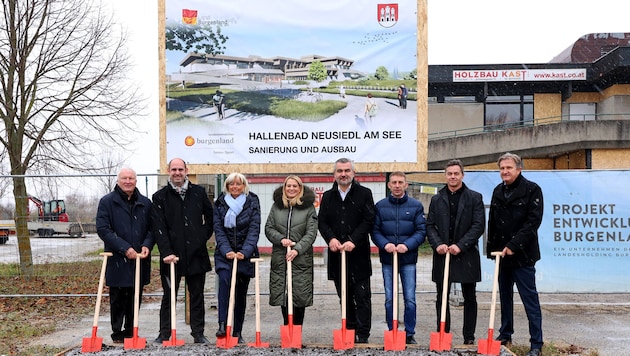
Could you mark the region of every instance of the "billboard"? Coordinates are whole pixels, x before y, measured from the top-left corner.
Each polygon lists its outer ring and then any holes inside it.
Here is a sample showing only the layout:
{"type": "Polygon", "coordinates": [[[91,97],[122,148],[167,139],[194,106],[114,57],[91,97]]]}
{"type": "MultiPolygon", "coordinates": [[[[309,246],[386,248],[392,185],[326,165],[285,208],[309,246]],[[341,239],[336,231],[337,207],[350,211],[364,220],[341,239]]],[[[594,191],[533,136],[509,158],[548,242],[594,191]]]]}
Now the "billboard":
{"type": "MultiPolygon", "coordinates": [[[[317,172],[320,164],[327,167],[339,157],[348,157],[359,163],[376,164],[377,171],[388,171],[387,165],[400,164],[409,169],[426,169],[426,91],[417,92],[419,8],[426,8],[426,3],[408,0],[394,2],[364,1],[338,1],[331,5],[324,5],[305,0],[267,3],[241,0],[218,2],[187,0],[164,0],[165,51],[163,56],[165,109],[161,123],[162,151],[163,162],[180,156],[193,165],[211,166],[220,172],[228,165],[242,166],[246,172],[317,172]],[[399,101],[398,93],[405,86],[404,93],[415,100],[399,101]],[[263,165],[276,165],[277,169],[265,169],[263,165]],[[296,164],[301,166],[296,169],[287,169],[296,164]]],[[[426,53],[422,53],[422,63],[426,64],[426,53]]]]}
{"type": "MultiPolygon", "coordinates": [[[[544,215],[539,231],[539,240],[541,252],[541,260],[536,263],[538,290],[544,292],[595,292],[599,293],[614,292],[630,293],[630,287],[625,269],[630,261],[630,200],[624,189],[619,189],[621,183],[630,180],[630,171],[522,171],[523,176],[539,185],[543,191],[544,215]]],[[[492,191],[500,181],[499,172],[466,172],[465,183],[472,189],[482,193],[486,207],[489,207],[492,191]]],[[[482,289],[491,290],[494,262],[482,257],[483,280],[481,284],[482,289]]],[[[480,240],[480,251],[485,251],[485,242],[480,240]]]]}

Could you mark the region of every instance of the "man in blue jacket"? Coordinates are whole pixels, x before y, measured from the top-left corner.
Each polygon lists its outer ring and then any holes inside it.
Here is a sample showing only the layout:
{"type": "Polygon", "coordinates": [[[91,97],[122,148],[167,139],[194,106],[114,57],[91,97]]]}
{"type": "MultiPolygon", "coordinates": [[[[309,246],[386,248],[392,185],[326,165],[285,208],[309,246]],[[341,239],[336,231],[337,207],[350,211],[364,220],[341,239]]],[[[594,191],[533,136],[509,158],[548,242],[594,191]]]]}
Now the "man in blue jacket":
{"type": "Polygon", "coordinates": [[[383,199],[376,204],[376,213],[372,239],[375,244],[379,249],[385,292],[385,300],[386,318],[388,329],[392,331],[393,306],[393,289],[394,278],[393,274],[392,257],[395,250],[398,255],[398,267],[402,286],[404,302],[404,321],[407,344],[415,344],[416,308],[415,292],[416,288],[416,265],[418,257],[418,248],[424,242],[426,234],[424,211],[422,203],[408,195],[406,191],[408,185],[405,174],[401,172],[394,172],[390,174],[388,185],[391,195],[383,199]]]}
{"type": "MultiPolygon", "coordinates": [[[[134,295],[134,282],[137,256],[141,257],[141,286],[147,285],[150,280],[150,252],[154,245],[154,240],[150,230],[151,201],[140,193],[136,187],[137,179],[135,171],[129,168],[122,168],[119,172],[117,178],[117,184],[112,192],[102,197],[99,202],[96,219],[97,232],[99,237],[104,241],[104,251],[114,253],[108,260],[106,268],[106,284],[109,288],[110,302],[110,312],[112,331],[111,338],[114,343],[123,343],[125,338],[133,337],[134,295]]],[[[142,295],[142,286],[138,292],[142,295]]]]}

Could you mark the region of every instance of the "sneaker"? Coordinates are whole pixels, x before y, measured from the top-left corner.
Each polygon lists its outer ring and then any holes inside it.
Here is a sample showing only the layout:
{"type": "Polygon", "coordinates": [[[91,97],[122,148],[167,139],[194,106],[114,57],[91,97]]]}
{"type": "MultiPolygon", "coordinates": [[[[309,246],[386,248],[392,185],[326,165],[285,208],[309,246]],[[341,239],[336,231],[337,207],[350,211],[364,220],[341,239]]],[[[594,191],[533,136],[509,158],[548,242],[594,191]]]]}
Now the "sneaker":
{"type": "Polygon", "coordinates": [[[541,349],[532,349],[525,355],[528,356],[541,356],[542,354],[541,349]]]}
{"type": "Polygon", "coordinates": [[[464,340],[464,345],[474,345],[475,343],[474,339],[468,339],[464,340]]]}
{"type": "Polygon", "coordinates": [[[417,342],[414,337],[413,335],[410,335],[406,337],[406,344],[415,344],[413,345],[417,344],[417,342]]]}

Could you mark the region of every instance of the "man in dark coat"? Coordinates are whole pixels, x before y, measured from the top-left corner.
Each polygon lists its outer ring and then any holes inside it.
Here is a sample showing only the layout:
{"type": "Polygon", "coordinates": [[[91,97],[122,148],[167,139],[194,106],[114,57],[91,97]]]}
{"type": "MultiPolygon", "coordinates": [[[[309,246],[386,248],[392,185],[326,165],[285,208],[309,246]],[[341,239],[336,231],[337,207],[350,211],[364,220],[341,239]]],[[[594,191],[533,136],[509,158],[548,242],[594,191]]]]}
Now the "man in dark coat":
{"type": "MultiPolygon", "coordinates": [[[[119,171],[114,191],[101,198],[99,202],[96,219],[97,232],[99,237],[104,241],[104,251],[114,253],[107,261],[106,272],[106,285],[109,286],[111,323],[112,329],[111,339],[115,343],[122,343],[125,337],[133,337],[134,295],[136,260],[137,255],[141,258],[141,287],[150,283],[150,252],[154,245],[154,240],[150,230],[151,201],[140,193],[136,187],[137,179],[136,172],[129,168],[124,168],[119,171]]],[[[142,287],[139,292],[142,297],[142,287]]]]}
{"type": "MultiPolygon", "coordinates": [[[[436,305],[437,317],[437,331],[440,331],[441,312],[445,258],[447,252],[451,254],[449,269],[449,282],[447,288],[447,296],[450,292],[450,284],[454,282],[461,283],[462,293],[464,300],[463,315],[464,313],[463,330],[464,344],[474,344],[477,315],[476,282],[481,281],[480,255],[478,247],[478,241],[485,229],[485,211],[481,194],[468,188],[463,182],[464,168],[460,160],[452,160],[447,163],[445,170],[447,185],[432,197],[427,218],[427,236],[433,250],[433,261],[432,280],[436,283],[437,295],[436,305]]],[[[450,333],[450,310],[447,298],[446,303],[445,331],[450,333]]]]}
{"type": "Polygon", "coordinates": [[[355,172],[353,162],[346,158],[336,160],[334,172],[335,181],[332,188],[323,194],[318,217],[318,227],[322,236],[327,243],[330,253],[328,257],[328,279],[334,281],[338,296],[341,297],[341,256],[340,251],[345,251],[347,259],[347,279],[346,318],[348,329],[356,329],[356,343],[367,343],[370,335],[371,323],[371,293],[370,278],[372,273],[370,252],[369,235],[373,228],[375,213],[374,201],[371,190],[362,186],[354,180],[355,172]]]}
{"type": "Polygon", "coordinates": [[[521,174],[523,166],[521,158],[517,154],[505,153],[498,160],[501,178],[503,182],[496,186],[493,192],[489,214],[487,249],[488,258],[492,258],[491,253],[497,251],[502,252],[499,274],[499,287],[501,311],[501,325],[498,339],[504,344],[510,344],[513,331],[513,286],[516,285],[529,322],[530,342],[530,350],[526,356],[539,356],[543,345],[542,316],[536,284],[535,263],[541,258],[538,237],[538,229],[542,221],[543,213],[543,197],[541,188],[535,183],[528,180],[521,174]]]}
{"type": "Polygon", "coordinates": [[[393,296],[393,283],[398,283],[398,276],[393,276],[393,252],[397,253],[398,269],[403,290],[404,310],[404,321],[407,344],[418,344],[415,339],[416,315],[416,266],[418,258],[418,248],[425,241],[426,230],[423,204],[407,194],[408,184],[404,172],[392,172],[389,178],[388,187],[392,194],[376,203],[376,216],[372,236],[372,240],[379,249],[385,293],[386,322],[389,330],[393,330],[393,298],[399,296],[393,296]]]}
{"type": "Polygon", "coordinates": [[[213,232],[213,212],[212,205],[204,188],[190,182],[187,177],[188,170],[184,161],[178,157],[170,161],[168,165],[169,179],[168,184],[153,195],[152,230],[160,251],[161,263],[160,269],[163,294],[160,312],[160,332],[155,342],[160,344],[171,337],[170,304],[170,289],[174,285],[176,294],[183,275],[186,279],[186,283],[190,296],[190,317],[191,333],[195,343],[210,343],[204,335],[205,316],[204,299],[204,289],[206,273],[212,269],[206,244],[213,232]],[[172,262],[176,263],[176,281],[170,281],[170,266],[172,262]]]}

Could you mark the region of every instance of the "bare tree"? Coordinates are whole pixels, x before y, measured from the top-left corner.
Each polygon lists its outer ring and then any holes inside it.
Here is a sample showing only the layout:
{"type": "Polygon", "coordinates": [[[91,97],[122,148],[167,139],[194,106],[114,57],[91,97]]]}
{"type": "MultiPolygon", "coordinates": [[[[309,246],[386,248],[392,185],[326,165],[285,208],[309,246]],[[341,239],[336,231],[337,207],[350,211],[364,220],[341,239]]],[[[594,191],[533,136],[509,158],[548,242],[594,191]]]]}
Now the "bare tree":
{"type": "Polygon", "coordinates": [[[117,27],[112,13],[108,13],[100,2],[89,0],[2,0],[0,19],[0,117],[3,124],[0,128],[0,145],[6,150],[13,182],[21,273],[28,276],[33,274],[32,255],[27,224],[26,208],[28,203],[25,175],[64,170],[72,172],[88,170],[94,154],[110,149],[115,145],[125,145],[131,141],[125,139],[125,133],[134,130],[135,124],[130,118],[141,112],[144,103],[138,95],[137,87],[124,79],[130,63],[125,48],[125,30],[117,27]]]}

